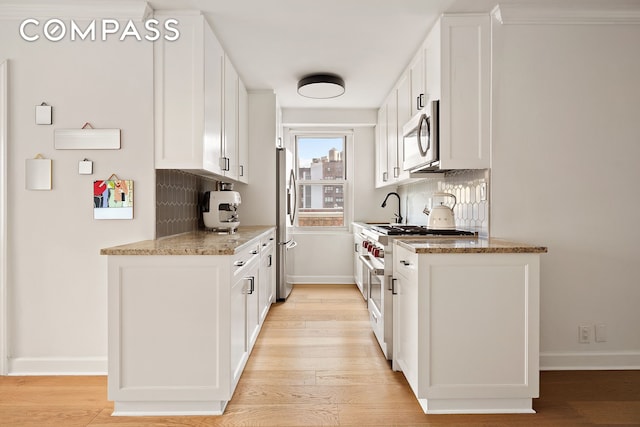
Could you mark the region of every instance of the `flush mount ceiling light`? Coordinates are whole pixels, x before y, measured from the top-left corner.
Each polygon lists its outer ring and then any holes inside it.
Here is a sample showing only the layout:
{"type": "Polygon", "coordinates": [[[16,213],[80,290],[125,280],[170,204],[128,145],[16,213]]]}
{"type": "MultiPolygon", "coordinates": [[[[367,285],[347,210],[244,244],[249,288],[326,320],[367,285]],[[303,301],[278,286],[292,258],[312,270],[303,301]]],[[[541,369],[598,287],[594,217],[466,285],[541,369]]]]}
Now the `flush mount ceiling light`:
{"type": "Polygon", "coordinates": [[[327,74],[313,74],[302,78],[298,83],[298,93],[305,97],[319,99],[335,98],[345,93],[345,84],[343,79],[335,75],[327,74]]]}

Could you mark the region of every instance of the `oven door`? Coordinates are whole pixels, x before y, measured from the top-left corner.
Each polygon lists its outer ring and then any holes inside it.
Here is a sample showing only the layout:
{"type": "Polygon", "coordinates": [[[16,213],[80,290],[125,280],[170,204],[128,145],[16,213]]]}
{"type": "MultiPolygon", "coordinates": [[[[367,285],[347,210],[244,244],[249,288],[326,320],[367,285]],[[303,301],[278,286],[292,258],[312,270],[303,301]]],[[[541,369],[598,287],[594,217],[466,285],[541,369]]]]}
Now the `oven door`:
{"type": "Polygon", "coordinates": [[[366,270],[365,277],[365,283],[368,289],[368,308],[372,329],[387,360],[391,357],[391,353],[388,349],[385,333],[385,314],[385,283],[384,266],[380,265],[368,255],[361,255],[360,258],[366,270]]]}

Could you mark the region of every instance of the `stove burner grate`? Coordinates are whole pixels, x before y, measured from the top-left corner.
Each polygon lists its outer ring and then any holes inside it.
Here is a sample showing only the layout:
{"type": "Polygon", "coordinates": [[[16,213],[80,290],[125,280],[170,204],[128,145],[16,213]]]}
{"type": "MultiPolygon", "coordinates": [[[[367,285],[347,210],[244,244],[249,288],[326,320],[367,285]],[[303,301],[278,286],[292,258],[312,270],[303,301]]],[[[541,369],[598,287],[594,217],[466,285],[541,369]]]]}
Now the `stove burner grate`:
{"type": "Polygon", "coordinates": [[[452,236],[473,236],[476,234],[470,231],[451,229],[441,230],[429,229],[425,226],[396,224],[391,224],[387,225],[377,225],[372,227],[372,229],[382,234],[389,235],[429,235],[452,236]]]}

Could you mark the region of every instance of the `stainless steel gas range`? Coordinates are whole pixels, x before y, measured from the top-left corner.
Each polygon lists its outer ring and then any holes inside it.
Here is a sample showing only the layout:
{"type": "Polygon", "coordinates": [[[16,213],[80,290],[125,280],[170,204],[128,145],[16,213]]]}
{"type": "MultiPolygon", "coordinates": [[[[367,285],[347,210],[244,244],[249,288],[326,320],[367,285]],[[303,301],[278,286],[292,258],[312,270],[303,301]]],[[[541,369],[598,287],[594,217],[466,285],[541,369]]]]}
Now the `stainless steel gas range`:
{"type": "Polygon", "coordinates": [[[374,224],[363,229],[360,236],[362,240],[362,250],[359,257],[363,280],[363,295],[367,301],[371,324],[376,337],[385,356],[388,360],[392,360],[393,350],[393,274],[393,239],[413,236],[430,237],[477,235],[475,233],[462,230],[432,230],[424,226],[396,224],[374,224]]]}

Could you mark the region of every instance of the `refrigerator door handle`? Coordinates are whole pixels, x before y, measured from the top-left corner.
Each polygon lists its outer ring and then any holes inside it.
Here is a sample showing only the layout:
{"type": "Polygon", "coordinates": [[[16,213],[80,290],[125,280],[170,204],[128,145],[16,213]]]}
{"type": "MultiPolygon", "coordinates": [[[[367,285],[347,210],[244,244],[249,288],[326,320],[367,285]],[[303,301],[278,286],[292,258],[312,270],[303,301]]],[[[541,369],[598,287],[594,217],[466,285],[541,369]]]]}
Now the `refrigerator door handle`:
{"type": "Polygon", "coordinates": [[[293,169],[290,172],[289,182],[288,199],[290,206],[288,206],[288,210],[290,225],[294,225],[296,209],[297,207],[297,193],[295,175],[293,169]],[[291,198],[293,198],[293,203],[291,203],[291,198]]]}
{"type": "Polygon", "coordinates": [[[293,240],[294,239],[290,239],[284,242],[280,242],[277,244],[284,246],[286,246],[290,244],[293,240]]]}
{"type": "Polygon", "coordinates": [[[293,240],[290,240],[286,245],[285,247],[287,250],[295,248],[297,246],[297,242],[293,240]]]}

